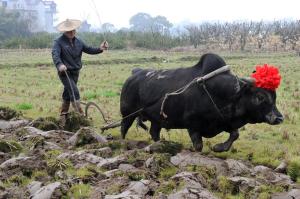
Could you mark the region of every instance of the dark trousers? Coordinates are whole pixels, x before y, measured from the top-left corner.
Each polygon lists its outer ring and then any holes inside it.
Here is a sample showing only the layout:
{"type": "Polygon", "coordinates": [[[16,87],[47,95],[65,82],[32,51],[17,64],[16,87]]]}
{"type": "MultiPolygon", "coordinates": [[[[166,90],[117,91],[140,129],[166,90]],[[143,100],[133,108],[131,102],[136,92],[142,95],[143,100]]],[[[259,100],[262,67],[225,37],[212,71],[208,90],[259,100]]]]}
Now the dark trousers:
{"type": "Polygon", "coordinates": [[[78,80],[79,76],[79,71],[67,71],[68,77],[67,76],[64,72],[60,73],[59,71],[58,75],[61,81],[64,86],[64,90],[62,96],[63,100],[66,101],[72,101],[72,102],[76,101],[80,99],[80,94],[77,85],[78,80]],[[74,99],[75,96],[75,101],[74,99]],[[68,78],[69,76],[69,80],[68,78]]]}

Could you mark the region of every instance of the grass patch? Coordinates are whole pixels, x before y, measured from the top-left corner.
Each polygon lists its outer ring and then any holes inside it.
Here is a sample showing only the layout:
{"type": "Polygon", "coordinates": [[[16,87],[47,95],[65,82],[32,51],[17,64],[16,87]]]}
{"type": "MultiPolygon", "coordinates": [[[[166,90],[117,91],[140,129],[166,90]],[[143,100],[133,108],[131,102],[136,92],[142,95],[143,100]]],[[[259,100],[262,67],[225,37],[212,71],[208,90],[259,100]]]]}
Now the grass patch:
{"type": "Polygon", "coordinates": [[[100,93],[101,96],[106,97],[115,97],[121,95],[118,93],[113,91],[107,90],[109,91],[104,91],[100,93]]]}
{"type": "Polygon", "coordinates": [[[132,153],[132,154],[128,156],[127,162],[130,164],[134,164],[135,162],[139,160],[141,161],[145,161],[151,156],[150,154],[143,151],[138,151],[134,153],[132,153]]]}
{"type": "Polygon", "coordinates": [[[91,190],[91,186],[87,184],[76,184],[72,186],[69,191],[68,194],[69,197],[75,199],[86,199],[90,197],[91,190]]]}
{"type": "Polygon", "coordinates": [[[166,181],[166,182],[161,184],[157,190],[156,193],[171,194],[175,189],[176,191],[177,186],[175,181],[171,180],[170,181],[166,181]]]}
{"type": "MultiPolygon", "coordinates": [[[[256,190],[259,194],[258,195],[258,199],[267,199],[271,198],[272,194],[279,192],[283,192],[286,191],[283,187],[279,186],[272,185],[266,186],[268,185],[262,185],[256,190]]],[[[248,198],[251,197],[254,193],[254,189],[251,193],[250,191],[247,195],[243,195],[246,197],[244,198],[248,198]]]]}
{"type": "Polygon", "coordinates": [[[154,144],[150,145],[150,150],[151,152],[164,153],[168,153],[172,155],[176,155],[178,153],[182,150],[183,146],[181,143],[179,143],[172,141],[161,140],[161,141],[153,143],[154,144]]]}
{"type": "Polygon", "coordinates": [[[69,159],[65,159],[61,160],[57,159],[57,155],[58,157],[62,152],[59,150],[52,150],[45,153],[45,158],[47,165],[47,170],[48,174],[53,175],[54,175],[56,171],[61,170],[65,170],[73,168],[73,164],[72,163],[69,159]]]}
{"type": "Polygon", "coordinates": [[[218,181],[218,188],[221,193],[222,193],[223,197],[224,198],[225,198],[227,194],[231,194],[232,190],[233,190],[233,186],[232,185],[229,181],[225,176],[219,176],[218,181]]]}
{"type": "Polygon", "coordinates": [[[50,160],[55,158],[64,152],[60,151],[61,150],[52,150],[45,153],[45,158],[46,160],[50,160]]]}
{"type": "Polygon", "coordinates": [[[96,93],[92,91],[86,91],[85,93],[84,91],[83,98],[87,100],[91,100],[96,99],[99,95],[96,93]]]}
{"type": "Polygon", "coordinates": [[[161,170],[160,173],[159,177],[166,180],[173,176],[177,173],[178,169],[179,168],[175,167],[171,166],[173,167],[168,167],[161,170]]]}
{"type": "Polygon", "coordinates": [[[17,104],[16,107],[18,110],[29,110],[33,108],[33,105],[29,103],[19,103],[21,104],[17,104]]]}
{"type": "Polygon", "coordinates": [[[94,173],[90,171],[88,167],[84,167],[77,169],[76,169],[72,167],[71,166],[68,170],[67,168],[67,173],[71,175],[82,179],[90,176],[94,175],[94,173]]]}
{"type": "Polygon", "coordinates": [[[123,188],[123,185],[116,183],[117,184],[113,184],[105,190],[106,194],[108,195],[112,195],[121,193],[123,188]]]}
{"type": "Polygon", "coordinates": [[[127,174],[129,179],[129,180],[134,181],[139,181],[143,179],[146,179],[147,177],[146,173],[145,173],[141,171],[142,172],[130,172],[127,174]]]}
{"type": "Polygon", "coordinates": [[[115,86],[116,85],[120,87],[122,87],[124,84],[124,82],[115,82],[115,86]]]}
{"type": "Polygon", "coordinates": [[[5,120],[9,120],[13,118],[18,118],[20,115],[21,117],[21,113],[8,107],[4,107],[0,106],[0,119],[5,120]]]}
{"type": "Polygon", "coordinates": [[[45,131],[54,130],[58,130],[59,128],[59,122],[56,118],[52,117],[47,117],[45,118],[39,118],[34,121],[33,120],[32,126],[41,130],[45,131]]]}
{"type": "Polygon", "coordinates": [[[298,158],[299,159],[295,159],[289,162],[287,170],[288,175],[290,176],[292,180],[296,182],[300,180],[300,159],[298,158]]]}
{"type": "Polygon", "coordinates": [[[72,162],[68,159],[61,160],[57,159],[52,159],[47,161],[47,170],[50,175],[53,175],[58,171],[62,170],[63,171],[73,167],[72,162]]]}
{"type": "Polygon", "coordinates": [[[176,190],[181,190],[185,185],[185,183],[183,182],[178,182],[180,183],[173,181],[175,180],[170,180],[162,182],[158,188],[155,193],[155,195],[159,195],[159,193],[162,193],[168,195],[172,193],[178,191],[176,190]]]}
{"type": "Polygon", "coordinates": [[[41,170],[39,171],[35,171],[33,172],[31,177],[32,179],[37,181],[41,181],[45,178],[48,177],[48,174],[46,170],[41,170]]]}
{"type": "Polygon", "coordinates": [[[67,116],[66,124],[65,125],[64,130],[65,130],[69,131],[74,132],[78,131],[81,127],[85,127],[90,126],[92,125],[92,121],[89,119],[81,115],[76,112],[70,112],[67,116]]]}
{"type": "Polygon", "coordinates": [[[28,185],[28,184],[33,180],[25,176],[21,175],[14,175],[4,181],[4,186],[7,187],[17,186],[24,187],[28,185]]]}
{"type": "Polygon", "coordinates": [[[22,152],[22,148],[23,149],[21,145],[18,143],[14,141],[0,141],[0,152],[8,153],[12,152],[14,154],[20,154],[18,153],[22,152]]]}
{"type": "Polygon", "coordinates": [[[207,183],[208,187],[210,187],[211,188],[214,182],[213,182],[216,177],[217,173],[216,175],[216,168],[214,167],[210,167],[195,165],[191,165],[186,167],[187,171],[200,173],[202,177],[204,177],[207,183]]]}
{"type": "Polygon", "coordinates": [[[120,149],[124,147],[124,145],[118,141],[113,141],[111,142],[110,142],[106,145],[109,147],[114,151],[115,150],[116,150],[120,149]]]}

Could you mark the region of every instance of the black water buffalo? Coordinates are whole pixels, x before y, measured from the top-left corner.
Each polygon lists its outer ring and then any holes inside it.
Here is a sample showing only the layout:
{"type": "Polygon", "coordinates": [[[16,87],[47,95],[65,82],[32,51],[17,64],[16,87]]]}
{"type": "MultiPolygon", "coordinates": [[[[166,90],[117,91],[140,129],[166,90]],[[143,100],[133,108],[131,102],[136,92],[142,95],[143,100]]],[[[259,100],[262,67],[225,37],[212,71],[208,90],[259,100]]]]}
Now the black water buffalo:
{"type": "Polygon", "coordinates": [[[122,88],[120,106],[121,113],[123,117],[121,124],[121,132],[123,140],[136,117],[139,123],[143,125],[142,121],[151,121],[150,133],[153,140],[159,141],[161,128],[172,129],[187,129],[194,147],[197,151],[201,151],[203,146],[202,137],[208,138],[213,137],[224,131],[228,132],[230,135],[227,141],[214,146],[213,150],[217,152],[228,151],[235,140],[239,137],[239,133],[238,129],[248,123],[260,123],[264,122],[273,125],[283,122],[283,117],[276,107],[276,95],[275,91],[254,86],[253,82],[237,77],[228,70],[205,81],[200,81],[192,84],[185,90],[180,90],[180,94],[165,98],[166,94],[174,92],[181,88],[183,88],[196,78],[203,76],[221,68],[227,64],[220,56],[210,53],[203,55],[198,63],[192,67],[167,70],[158,70],[134,69],[132,76],[129,77],[122,88]]]}

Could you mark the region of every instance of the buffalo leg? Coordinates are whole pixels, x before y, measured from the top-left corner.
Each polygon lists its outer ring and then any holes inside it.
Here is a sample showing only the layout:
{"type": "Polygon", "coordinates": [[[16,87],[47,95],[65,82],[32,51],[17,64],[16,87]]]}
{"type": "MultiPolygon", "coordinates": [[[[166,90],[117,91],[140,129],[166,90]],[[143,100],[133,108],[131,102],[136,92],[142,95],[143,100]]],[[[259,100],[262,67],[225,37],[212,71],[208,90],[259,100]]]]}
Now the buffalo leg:
{"type": "Polygon", "coordinates": [[[196,151],[201,152],[203,147],[203,143],[201,134],[198,132],[191,129],[188,129],[189,134],[192,141],[194,147],[196,151]]]}
{"type": "Polygon", "coordinates": [[[239,135],[239,132],[238,129],[234,130],[230,132],[229,131],[230,135],[227,141],[223,143],[216,144],[213,148],[214,153],[215,152],[219,152],[228,151],[232,145],[235,140],[238,139],[239,135]]]}
{"type": "Polygon", "coordinates": [[[154,122],[151,122],[150,133],[150,134],[152,138],[152,140],[156,142],[160,140],[160,136],[161,126],[158,124],[154,122]]]}
{"type": "Polygon", "coordinates": [[[140,127],[146,131],[148,131],[148,127],[144,124],[142,119],[140,118],[142,117],[138,117],[137,120],[137,127],[140,127]]]}
{"type": "Polygon", "coordinates": [[[130,128],[132,124],[135,119],[135,117],[127,117],[129,118],[124,118],[121,123],[121,133],[122,139],[125,139],[127,133],[129,128],[130,128]]]}

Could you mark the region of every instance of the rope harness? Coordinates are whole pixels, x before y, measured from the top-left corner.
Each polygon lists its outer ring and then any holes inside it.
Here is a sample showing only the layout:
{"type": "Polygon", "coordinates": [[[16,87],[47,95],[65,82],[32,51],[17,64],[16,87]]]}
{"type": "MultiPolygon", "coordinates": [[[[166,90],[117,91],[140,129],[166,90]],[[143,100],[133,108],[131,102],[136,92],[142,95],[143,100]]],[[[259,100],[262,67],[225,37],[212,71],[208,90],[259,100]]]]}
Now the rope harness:
{"type": "Polygon", "coordinates": [[[230,69],[228,65],[226,65],[210,73],[209,73],[202,77],[198,77],[194,79],[189,83],[185,86],[173,92],[169,93],[166,94],[164,98],[161,106],[160,115],[162,115],[166,120],[168,116],[167,115],[164,111],[164,107],[167,99],[171,96],[174,96],[179,95],[183,93],[191,86],[196,83],[202,83],[203,88],[209,97],[212,103],[220,116],[224,119],[224,117],[214,101],[212,97],[206,87],[205,82],[207,80],[219,74],[229,71],[230,69]]]}

